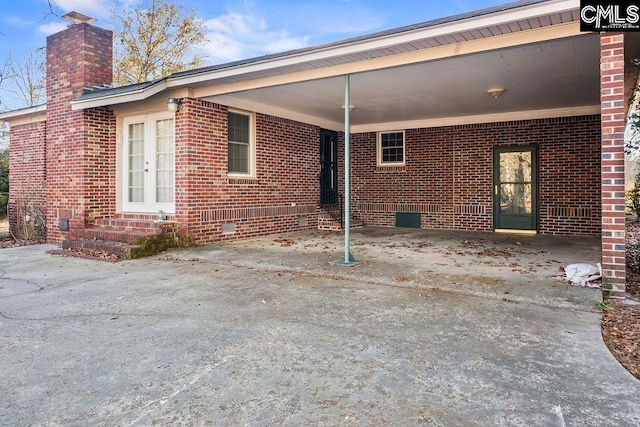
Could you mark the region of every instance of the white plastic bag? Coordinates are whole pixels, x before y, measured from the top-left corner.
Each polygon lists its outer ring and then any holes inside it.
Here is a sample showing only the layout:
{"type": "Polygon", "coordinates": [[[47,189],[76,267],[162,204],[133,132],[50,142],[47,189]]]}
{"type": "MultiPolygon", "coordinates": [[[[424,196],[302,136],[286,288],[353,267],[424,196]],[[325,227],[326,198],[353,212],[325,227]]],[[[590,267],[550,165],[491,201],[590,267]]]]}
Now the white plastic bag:
{"type": "Polygon", "coordinates": [[[601,266],[599,263],[595,266],[589,264],[583,263],[579,263],[577,264],[570,264],[564,269],[565,271],[566,280],[572,283],[581,283],[590,282],[602,278],[602,273],[601,266]]]}

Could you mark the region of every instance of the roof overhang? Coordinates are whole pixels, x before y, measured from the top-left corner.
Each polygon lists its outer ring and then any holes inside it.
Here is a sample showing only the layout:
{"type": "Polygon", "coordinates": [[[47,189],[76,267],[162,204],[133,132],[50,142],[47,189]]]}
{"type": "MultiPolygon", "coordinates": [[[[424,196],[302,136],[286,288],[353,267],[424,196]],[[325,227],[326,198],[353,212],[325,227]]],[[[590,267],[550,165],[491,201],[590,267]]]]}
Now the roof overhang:
{"type": "MultiPolygon", "coordinates": [[[[314,64],[313,69],[329,67],[334,64],[349,64],[366,62],[370,59],[402,56],[405,63],[412,61],[422,61],[435,58],[404,57],[404,53],[428,51],[435,48],[447,47],[439,52],[440,57],[460,55],[473,51],[465,47],[475,40],[492,39],[491,49],[504,45],[535,41],[530,33],[522,40],[503,41],[500,36],[527,32],[538,28],[553,27],[555,31],[551,34],[536,33],[540,39],[563,37],[579,33],[578,17],[579,1],[573,0],[560,0],[529,5],[490,14],[437,25],[359,40],[322,46],[302,52],[208,72],[179,75],[169,79],[167,87],[198,86],[207,82],[243,76],[242,80],[252,79],[255,74],[274,69],[285,70],[298,75],[304,64],[314,64]],[[532,24],[532,19],[543,21],[532,24]],[[497,46],[492,44],[498,40],[497,46]]],[[[369,65],[351,68],[350,73],[372,69],[369,65]]],[[[335,70],[333,75],[344,74],[335,70]]],[[[384,67],[396,65],[386,63],[384,67]]]]}
{"type": "Polygon", "coordinates": [[[43,121],[46,120],[46,104],[36,106],[0,113],[0,122],[9,122],[13,126],[43,121]]]}
{"type": "Polygon", "coordinates": [[[579,32],[578,23],[579,0],[558,0],[517,2],[490,13],[479,12],[468,17],[458,18],[426,26],[416,25],[316,47],[299,50],[176,74],[156,85],[129,93],[104,91],[104,95],[93,97],[80,98],[72,102],[72,108],[76,110],[143,100],[166,89],[209,87],[219,94],[229,93],[238,90],[238,85],[245,87],[264,87],[266,78],[272,78],[272,84],[279,84],[371,70],[375,67],[384,68],[417,61],[423,61],[464,54],[481,49],[494,49],[501,46],[532,42],[536,38],[562,37],[579,32]],[[528,33],[523,37],[502,37],[522,33],[528,33]],[[545,28],[552,31],[536,31],[545,28]]]}
{"type": "Polygon", "coordinates": [[[135,102],[145,100],[169,88],[166,78],[141,86],[141,88],[132,90],[126,90],[119,91],[119,87],[111,91],[107,90],[103,96],[92,98],[85,100],[76,100],[71,102],[72,110],[80,110],[90,108],[100,107],[135,102]]]}
{"type": "Polygon", "coordinates": [[[337,130],[343,128],[344,75],[351,75],[352,99],[358,106],[351,118],[352,131],[357,132],[483,122],[566,116],[599,113],[599,34],[579,32],[579,0],[525,0],[505,5],[328,44],[179,73],[160,80],[121,88],[91,91],[71,102],[74,110],[110,106],[118,111],[144,110],[148,104],[160,106],[164,97],[188,96],[261,113],[274,115],[337,130]],[[506,95],[495,101],[485,93],[493,85],[507,88],[506,95]]]}

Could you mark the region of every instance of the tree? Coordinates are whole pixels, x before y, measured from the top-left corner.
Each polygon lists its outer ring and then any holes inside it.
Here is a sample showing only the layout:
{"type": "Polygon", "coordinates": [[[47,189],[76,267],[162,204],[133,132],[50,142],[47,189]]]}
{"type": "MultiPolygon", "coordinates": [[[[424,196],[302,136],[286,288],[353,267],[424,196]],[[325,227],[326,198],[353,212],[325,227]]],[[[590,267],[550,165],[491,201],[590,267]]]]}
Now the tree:
{"type": "Polygon", "coordinates": [[[203,66],[205,57],[198,54],[191,49],[207,41],[204,22],[197,17],[194,10],[187,10],[182,6],[167,0],[146,0],[145,5],[132,8],[119,9],[117,2],[112,11],[113,27],[115,40],[114,83],[119,86],[148,81],[182,71],[203,66]]]}
{"type": "Polygon", "coordinates": [[[45,70],[46,68],[44,56],[45,48],[39,48],[34,51],[27,53],[23,58],[18,58],[10,54],[9,59],[10,80],[11,86],[5,90],[12,95],[20,107],[26,107],[35,106],[44,103],[46,98],[46,81],[45,70]]]}
{"type": "MultiPolygon", "coordinates": [[[[627,121],[624,136],[624,148],[627,159],[637,160],[640,156],[640,71],[638,71],[635,81],[636,81],[636,86],[631,95],[629,102],[629,111],[627,115],[627,121]]],[[[637,60],[633,60],[636,65],[640,66],[640,62],[637,60]]]]}
{"type": "MultiPolygon", "coordinates": [[[[4,62],[0,67],[0,92],[4,92],[4,85],[6,84],[7,80],[11,78],[10,69],[10,61],[7,57],[4,62]]],[[[6,101],[3,102],[3,98],[5,98],[4,94],[0,99],[0,111],[7,109],[6,101]]]]}

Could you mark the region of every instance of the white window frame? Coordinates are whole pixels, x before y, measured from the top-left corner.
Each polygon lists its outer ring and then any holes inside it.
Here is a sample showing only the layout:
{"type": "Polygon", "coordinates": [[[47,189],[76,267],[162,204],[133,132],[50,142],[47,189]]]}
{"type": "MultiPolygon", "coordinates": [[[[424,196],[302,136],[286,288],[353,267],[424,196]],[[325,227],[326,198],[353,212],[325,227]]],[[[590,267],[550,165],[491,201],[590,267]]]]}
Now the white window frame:
{"type": "Polygon", "coordinates": [[[377,133],[377,166],[384,167],[405,166],[406,162],[407,153],[406,146],[406,135],[405,130],[395,130],[393,131],[381,131],[377,133]],[[383,162],[382,155],[382,135],[387,134],[392,134],[395,133],[402,133],[402,142],[403,158],[402,162],[383,162]]]}
{"type": "MultiPolygon", "coordinates": [[[[228,177],[235,178],[256,178],[256,134],[255,113],[242,110],[232,109],[228,109],[228,113],[243,115],[249,117],[249,132],[248,167],[249,171],[246,173],[228,172],[228,177]]],[[[229,142],[227,137],[227,148],[229,142]]],[[[228,120],[227,122],[227,130],[228,128],[228,120]]],[[[227,161],[227,168],[228,166],[228,159],[227,161]]]]}

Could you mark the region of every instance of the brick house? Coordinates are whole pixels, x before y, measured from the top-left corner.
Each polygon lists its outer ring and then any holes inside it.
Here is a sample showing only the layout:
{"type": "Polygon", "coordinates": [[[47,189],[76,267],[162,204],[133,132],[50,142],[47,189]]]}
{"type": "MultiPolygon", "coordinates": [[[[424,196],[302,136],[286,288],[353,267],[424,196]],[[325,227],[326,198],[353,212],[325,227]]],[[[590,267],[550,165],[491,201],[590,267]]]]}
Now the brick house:
{"type": "Polygon", "coordinates": [[[81,22],[47,38],[47,104],[0,115],[11,127],[10,217],[13,227],[25,218],[20,206],[36,204],[46,219],[47,241],[58,243],[77,237],[150,233],[159,225],[176,224],[182,235],[197,244],[334,225],[327,212],[344,194],[345,153],[350,155],[350,204],[353,216],[372,226],[407,226],[461,230],[534,232],[545,234],[600,236],[607,295],[624,297],[624,168],[623,131],[628,98],[637,71],[632,65],[635,33],[581,33],[578,0],[526,0],[327,44],[174,74],[161,80],[111,89],[112,32],[81,22]],[[167,221],[156,223],[160,210],[167,221]],[[344,153],[346,134],[351,149],[344,153]]]}

